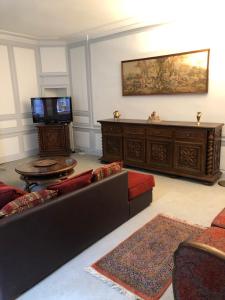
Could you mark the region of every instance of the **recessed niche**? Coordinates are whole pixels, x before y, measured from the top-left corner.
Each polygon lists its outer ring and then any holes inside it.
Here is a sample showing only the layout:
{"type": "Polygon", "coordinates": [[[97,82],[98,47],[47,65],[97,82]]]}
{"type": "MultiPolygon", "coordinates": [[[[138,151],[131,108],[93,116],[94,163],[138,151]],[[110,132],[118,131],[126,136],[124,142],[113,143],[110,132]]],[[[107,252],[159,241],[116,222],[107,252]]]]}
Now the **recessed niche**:
{"type": "Polygon", "coordinates": [[[66,94],[68,94],[66,86],[64,89],[64,87],[60,88],[53,87],[51,88],[43,88],[42,93],[44,97],[60,97],[69,96],[66,94]]]}

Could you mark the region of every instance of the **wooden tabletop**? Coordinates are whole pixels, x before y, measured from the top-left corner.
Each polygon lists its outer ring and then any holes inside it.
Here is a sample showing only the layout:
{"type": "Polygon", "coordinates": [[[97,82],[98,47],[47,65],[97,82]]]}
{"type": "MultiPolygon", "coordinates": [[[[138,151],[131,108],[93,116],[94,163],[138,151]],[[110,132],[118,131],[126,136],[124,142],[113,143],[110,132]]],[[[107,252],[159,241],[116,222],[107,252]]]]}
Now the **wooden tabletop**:
{"type": "Polygon", "coordinates": [[[34,160],[30,162],[24,163],[16,167],[15,170],[18,173],[24,176],[39,176],[37,177],[44,176],[55,175],[67,172],[71,170],[77,165],[77,161],[74,159],[70,157],[66,156],[52,156],[54,157],[41,158],[34,160]]]}
{"type": "Polygon", "coordinates": [[[98,120],[97,122],[102,123],[110,123],[127,124],[146,125],[169,126],[179,126],[201,128],[212,128],[221,127],[225,124],[221,123],[217,123],[201,122],[198,126],[197,122],[179,121],[156,121],[158,122],[146,120],[132,119],[116,119],[111,118],[111,119],[98,120]]]}

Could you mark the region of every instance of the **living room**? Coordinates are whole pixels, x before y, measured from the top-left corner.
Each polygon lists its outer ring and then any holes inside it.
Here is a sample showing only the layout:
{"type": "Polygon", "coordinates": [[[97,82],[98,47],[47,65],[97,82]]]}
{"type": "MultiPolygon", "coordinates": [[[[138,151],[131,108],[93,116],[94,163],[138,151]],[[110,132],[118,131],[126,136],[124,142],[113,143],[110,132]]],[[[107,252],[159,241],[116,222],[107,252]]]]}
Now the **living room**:
{"type": "MultiPolygon", "coordinates": [[[[78,162],[76,172],[99,167],[101,163],[97,160],[102,154],[102,140],[101,127],[97,120],[113,118],[113,112],[119,110],[122,119],[147,120],[154,110],[162,121],[196,122],[197,111],[202,113],[201,122],[214,123],[224,123],[223,102],[225,95],[223,70],[225,66],[223,41],[217,33],[224,25],[220,3],[191,3],[187,4],[174,1],[169,3],[142,1],[119,1],[99,5],[96,1],[85,1],[81,2],[65,1],[63,4],[47,1],[45,6],[36,2],[31,4],[25,0],[21,3],[11,2],[13,14],[9,13],[9,6],[0,0],[1,22],[0,30],[1,42],[0,48],[1,58],[0,80],[1,84],[0,141],[0,180],[12,184],[19,182],[19,176],[13,171],[19,159],[29,159],[38,154],[39,149],[37,132],[32,119],[30,98],[37,97],[71,96],[73,111],[73,122],[70,126],[71,151],[76,151],[73,155],[78,162]],[[208,72],[208,89],[206,93],[163,94],[122,96],[121,61],[146,58],[194,51],[210,48],[208,72]],[[56,14],[60,16],[59,22],[54,21],[56,14]],[[53,5],[55,9],[51,11],[53,5]]],[[[149,207],[76,257],[71,264],[67,264],[22,296],[21,300],[32,299],[127,299],[127,297],[84,272],[84,267],[92,264],[115,247],[143,225],[161,213],[195,224],[208,227],[214,218],[224,207],[223,188],[216,183],[209,187],[197,181],[171,177],[154,173],[156,185],[153,192],[153,201],[149,207]]],[[[220,171],[224,173],[225,167],[224,129],[221,139],[220,171]]],[[[174,299],[171,285],[161,299],[174,299]]]]}

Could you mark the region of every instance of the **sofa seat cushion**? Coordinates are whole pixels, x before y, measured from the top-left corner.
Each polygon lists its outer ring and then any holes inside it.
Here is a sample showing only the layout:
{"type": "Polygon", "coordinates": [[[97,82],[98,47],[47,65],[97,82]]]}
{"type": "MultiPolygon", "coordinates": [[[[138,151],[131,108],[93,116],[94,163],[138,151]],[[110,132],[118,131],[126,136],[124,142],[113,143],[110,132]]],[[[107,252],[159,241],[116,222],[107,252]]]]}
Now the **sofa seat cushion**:
{"type": "Polygon", "coordinates": [[[18,188],[5,184],[2,182],[0,182],[0,209],[6,205],[9,202],[25,194],[26,194],[26,192],[18,188]]]}
{"type": "Polygon", "coordinates": [[[86,186],[90,184],[91,182],[92,177],[93,169],[92,169],[85,172],[79,174],[73,177],[62,181],[56,184],[49,185],[47,188],[48,189],[57,191],[59,195],[62,195],[67,193],[72,192],[86,186]]]}
{"type": "Polygon", "coordinates": [[[92,181],[94,182],[99,181],[107,177],[122,171],[123,166],[123,162],[119,161],[120,162],[114,162],[103,166],[96,169],[93,173],[92,181]]]}
{"type": "Polygon", "coordinates": [[[129,201],[148,191],[152,189],[155,185],[154,177],[153,176],[149,174],[145,174],[136,172],[128,171],[128,197],[129,201]]]}
{"type": "Polygon", "coordinates": [[[211,225],[214,226],[220,227],[225,229],[225,207],[214,219],[211,225]]]}
{"type": "Polygon", "coordinates": [[[0,211],[0,218],[6,216],[13,215],[11,214],[19,213],[23,211],[36,206],[40,204],[48,201],[52,199],[57,196],[57,191],[49,190],[42,190],[42,191],[27,193],[23,196],[19,197],[12,201],[6,204],[0,211]]]}

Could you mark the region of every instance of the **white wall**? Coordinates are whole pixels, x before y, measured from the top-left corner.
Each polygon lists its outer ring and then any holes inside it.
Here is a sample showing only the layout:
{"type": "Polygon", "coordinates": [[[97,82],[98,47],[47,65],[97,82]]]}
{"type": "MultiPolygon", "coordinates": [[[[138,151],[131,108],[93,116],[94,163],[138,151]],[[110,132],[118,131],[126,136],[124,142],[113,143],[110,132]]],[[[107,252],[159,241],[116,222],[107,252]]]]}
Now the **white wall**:
{"type": "MultiPolygon", "coordinates": [[[[152,111],[156,111],[160,116],[162,120],[196,121],[196,111],[202,111],[202,122],[220,122],[225,123],[225,78],[224,74],[225,64],[225,45],[220,36],[215,34],[219,29],[213,27],[213,23],[208,24],[199,22],[195,23],[192,19],[192,22],[175,24],[170,24],[152,27],[145,30],[134,31],[89,41],[90,54],[88,64],[88,69],[91,75],[91,85],[87,86],[89,94],[91,106],[89,112],[93,117],[92,129],[98,126],[97,120],[112,117],[112,112],[117,109],[121,112],[123,118],[147,119],[152,111]],[[209,90],[207,94],[169,95],[129,96],[122,96],[121,73],[121,61],[126,60],[196,50],[204,49],[210,47],[209,80],[209,90]]],[[[99,132],[95,131],[95,142],[91,145],[97,153],[99,145],[97,136],[99,132]]],[[[221,168],[225,170],[225,148],[223,145],[222,150],[221,168]]],[[[77,59],[82,54],[73,52],[77,59]]],[[[84,80],[80,77],[77,82],[84,80]]],[[[225,128],[222,133],[225,137],[225,128]]],[[[83,97],[84,105],[86,101],[83,97]]],[[[75,85],[73,82],[73,89],[75,85]]]]}
{"type": "Polygon", "coordinates": [[[225,109],[224,98],[225,100],[225,77],[223,72],[225,65],[225,59],[223,59],[224,47],[222,43],[218,46],[214,41],[210,40],[210,35],[207,39],[201,38],[198,31],[190,32],[190,28],[169,25],[156,27],[150,30],[99,42],[91,44],[92,72],[93,102],[94,118],[95,124],[98,119],[112,117],[112,113],[115,109],[119,110],[124,118],[129,118],[146,119],[150,115],[152,111],[156,111],[163,120],[180,120],[195,121],[196,111],[201,111],[203,116],[201,121],[225,122],[225,116],[223,108],[225,109]],[[209,85],[209,90],[208,94],[174,95],[127,96],[122,96],[121,77],[121,68],[120,61],[126,60],[194,50],[203,49],[210,48],[209,85]]]}

